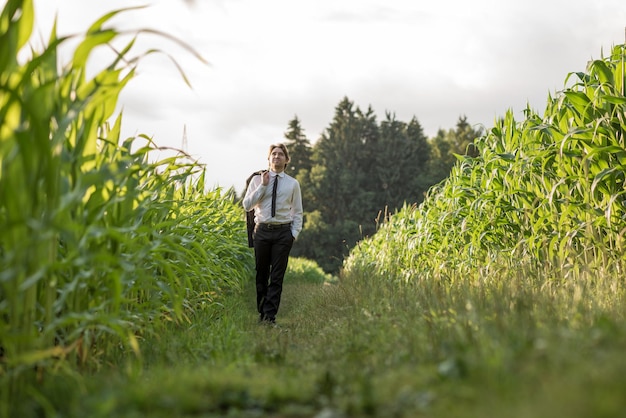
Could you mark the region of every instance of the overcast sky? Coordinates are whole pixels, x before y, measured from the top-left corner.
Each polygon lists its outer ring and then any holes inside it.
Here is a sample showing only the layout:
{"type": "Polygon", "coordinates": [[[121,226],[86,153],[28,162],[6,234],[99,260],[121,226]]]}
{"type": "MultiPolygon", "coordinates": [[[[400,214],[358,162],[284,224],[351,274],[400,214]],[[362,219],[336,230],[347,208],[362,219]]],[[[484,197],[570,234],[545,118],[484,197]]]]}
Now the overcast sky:
{"type": "Polygon", "coordinates": [[[112,20],[110,25],[122,29],[157,29],[187,42],[211,64],[205,65],[175,43],[153,35],[141,35],[137,53],[155,47],[166,51],[183,67],[192,85],[192,90],[184,83],[173,64],[161,55],[150,55],[139,64],[138,72],[120,97],[124,137],[143,133],[153,137],[158,145],[182,148],[185,129],[188,153],[206,165],[208,186],[242,189],[248,173],[267,166],[267,146],[282,139],[289,121],[297,114],[308,138],[314,143],[333,119],[335,106],[346,96],[362,109],[372,106],[380,121],[388,110],[407,123],[415,115],[430,138],[441,128],[452,129],[460,116],[467,115],[469,123],[492,127],[495,119],[511,108],[519,121],[527,104],[542,113],[548,94],[562,89],[567,73],[584,70],[588,60],[601,58],[602,51],[608,54],[613,45],[625,43],[626,5],[623,0],[244,0],[35,0],[37,32],[47,39],[56,14],[60,36],[83,32],[97,19],[111,10],[145,4],[147,8],[125,12],[112,20]]]}

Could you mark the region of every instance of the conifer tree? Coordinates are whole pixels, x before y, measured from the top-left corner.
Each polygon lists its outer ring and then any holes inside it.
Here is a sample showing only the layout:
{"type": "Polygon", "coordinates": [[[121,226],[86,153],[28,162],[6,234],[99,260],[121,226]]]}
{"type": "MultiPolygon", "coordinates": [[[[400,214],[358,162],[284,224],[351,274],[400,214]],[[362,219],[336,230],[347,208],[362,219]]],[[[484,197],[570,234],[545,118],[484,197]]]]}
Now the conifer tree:
{"type": "Polygon", "coordinates": [[[297,115],[288,123],[288,129],[285,133],[286,145],[290,152],[290,156],[291,160],[287,166],[286,173],[296,178],[300,172],[306,171],[310,171],[312,164],[312,150],[311,143],[305,134],[297,115]]]}
{"type": "Polygon", "coordinates": [[[360,237],[359,226],[368,207],[365,196],[369,193],[366,188],[367,174],[364,170],[364,164],[369,164],[366,157],[368,148],[363,144],[375,141],[377,133],[375,117],[371,108],[364,114],[346,97],[336,106],[333,120],[313,148],[312,167],[307,177],[303,181],[303,195],[310,192],[311,200],[306,202],[305,225],[299,244],[294,249],[294,254],[313,258],[327,271],[335,272],[340,268],[343,258],[360,237]]]}
{"type": "Polygon", "coordinates": [[[460,155],[466,155],[474,157],[478,155],[477,149],[473,145],[475,140],[481,136],[483,132],[482,128],[473,128],[467,121],[467,116],[464,115],[459,117],[456,126],[456,128],[453,132],[453,137],[455,152],[460,155]]]}
{"type": "Polygon", "coordinates": [[[291,121],[286,136],[293,151],[294,168],[302,187],[305,206],[305,227],[293,251],[294,255],[313,259],[327,272],[336,273],[341,267],[344,258],[357,241],[376,232],[380,213],[392,213],[406,204],[420,204],[427,189],[448,175],[460,147],[469,149],[468,144],[478,136],[479,131],[472,129],[465,117],[460,118],[455,130],[440,130],[434,141],[428,141],[418,120],[414,116],[408,124],[395,118],[395,114],[387,112],[383,121],[379,124],[371,106],[364,112],[345,96],[336,107],[333,120],[312,148],[304,136],[298,118],[291,121]],[[310,156],[308,164],[299,158],[310,156]]]}

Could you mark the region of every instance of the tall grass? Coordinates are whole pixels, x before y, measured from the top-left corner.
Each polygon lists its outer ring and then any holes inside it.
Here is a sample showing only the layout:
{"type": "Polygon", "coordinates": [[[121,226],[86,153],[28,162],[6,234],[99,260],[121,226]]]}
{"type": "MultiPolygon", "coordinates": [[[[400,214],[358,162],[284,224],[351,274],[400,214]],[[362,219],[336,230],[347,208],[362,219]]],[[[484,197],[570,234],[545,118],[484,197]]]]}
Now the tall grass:
{"type": "Polygon", "coordinates": [[[95,22],[81,39],[69,63],[60,65],[58,49],[71,38],[57,38],[55,26],[43,51],[30,50],[29,59],[19,62],[33,31],[34,10],[31,0],[8,0],[0,17],[0,388],[0,416],[9,416],[12,407],[25,395],[37,397],[37,384],[48,373],[73,367],[98,368],[100,356],[123,345],[140,357],[137,337],[151,330],[161,321],[181,320],[204,306],[218,301],[221,293],[238,285],[252,267],[239,208],[233,203],[233,193],[217,190],[205,193],[203,167],[181,154],[152,163],[149,153],[158,148],[147,136],[120,139],[122,115],[114,115],[119,93],[133,77],[137,64],[146,53],[131,57],[135,37],[116,51],[108,65],[89,79],[86,66],[93,51],[120,38],[121,33],[104,25],[121,10],[111,12],[95,22]]]}

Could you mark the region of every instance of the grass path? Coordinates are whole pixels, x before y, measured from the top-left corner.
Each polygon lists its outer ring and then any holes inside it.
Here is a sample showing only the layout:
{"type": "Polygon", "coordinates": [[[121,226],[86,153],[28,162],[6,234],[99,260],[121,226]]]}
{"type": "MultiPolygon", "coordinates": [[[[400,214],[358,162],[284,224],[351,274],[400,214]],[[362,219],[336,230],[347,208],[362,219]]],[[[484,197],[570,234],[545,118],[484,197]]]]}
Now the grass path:
{"type": "Polygon", "coordinates": [[[97,378],[88,384],[88,397],[77,402],[77,409],[89,409],[93,416],[145,416],[158,417],[187,416],[315,416],[320,413],[333,415],[335,398],[339,396],[334,374],[340,366],[334,352],[338,346],[339,330],[344,330],[350,308],[347,296],[341,287],[297,282],[286,282],[277,327],[259,324],[255,310],[253,285],[249,283],[242,293],[229,296],[222,307],[195,317],[191,323],[182,327],[173,326],[165,332],[147,339],[142,345],[143,355],[143,372],[128,374],[128,369],[120,368],[111,373],[98,373],[97,378]]]}
{"type": "Polygon", "coordinates": [[[626,409],[626,386],[623,382],[626,367],[622,354],[626,348],[626,334],[624,324],[607,318],[598,326],[587,328],[575,323],[551,323],[539,316],[545,307],[535,303],[535,312],[512,310],[494,323],[493,306],[485,301],[481,311],[460,312],[468,305],[451,294],[438,297],[427,289],[402,288],[368,280],[325,286],[287,280],[276,328],[258,324],[254,306],[254,288],[249,282],[242,293],[229,295],[222,306],[209,309],[183,326],[174,325],[142,342],[142,366],[127,361],[129,354],[120,354],[118,360],[108,360],[93,378],[81,379],[82,391],[66,380],[47,387],[49,398],[58,400],[56,407],[72,417],[216,417],[221,416],[254,417],[473,417],[496,416],[519,417],[614,417],[626,409]]]}

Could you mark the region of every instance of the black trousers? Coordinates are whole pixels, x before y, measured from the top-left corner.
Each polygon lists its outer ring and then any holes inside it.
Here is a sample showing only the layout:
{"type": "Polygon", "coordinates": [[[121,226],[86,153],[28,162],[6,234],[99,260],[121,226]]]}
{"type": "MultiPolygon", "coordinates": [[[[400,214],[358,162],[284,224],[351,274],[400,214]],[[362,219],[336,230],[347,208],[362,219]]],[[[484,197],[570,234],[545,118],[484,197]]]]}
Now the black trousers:
{"type": "Polygon", "coordinates": [[[289,255],[293,245],[294,239],[291,233],[291,228],[288,224],[276,226],[260,224],[255,226],[253,239],[256,263],[256,281],[257,307],[262,319],[274,321],[280,305],[284,276],[287,268],[289,255]]]}

